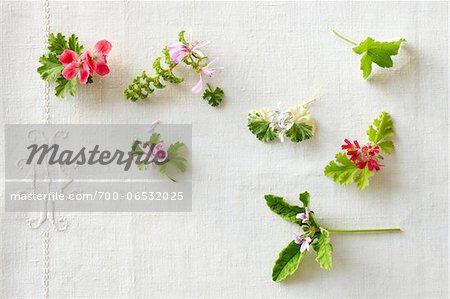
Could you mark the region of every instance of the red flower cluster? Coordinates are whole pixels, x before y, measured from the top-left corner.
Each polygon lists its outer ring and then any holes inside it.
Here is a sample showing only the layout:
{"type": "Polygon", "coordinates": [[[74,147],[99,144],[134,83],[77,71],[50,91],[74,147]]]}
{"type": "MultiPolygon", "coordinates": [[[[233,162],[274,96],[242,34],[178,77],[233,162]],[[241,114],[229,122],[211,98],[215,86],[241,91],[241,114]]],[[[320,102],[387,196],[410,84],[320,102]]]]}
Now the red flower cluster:
{"type": "Polygon", "coordinates": [[[347,155],[351,158],[349,159],[356,164],[358,168],[363,169],[368,165],[368,169],[371,171],[375,170],[379,171],[382,165],[378,164],[377,158],[382,158],[380,155],[380,151],[379,146],[370,144],[370,143],[361,147],[356,139],[353,144],[347,139],[344,140],[345,144],[342,146],[342,150],[347,150],[347,155]]]}

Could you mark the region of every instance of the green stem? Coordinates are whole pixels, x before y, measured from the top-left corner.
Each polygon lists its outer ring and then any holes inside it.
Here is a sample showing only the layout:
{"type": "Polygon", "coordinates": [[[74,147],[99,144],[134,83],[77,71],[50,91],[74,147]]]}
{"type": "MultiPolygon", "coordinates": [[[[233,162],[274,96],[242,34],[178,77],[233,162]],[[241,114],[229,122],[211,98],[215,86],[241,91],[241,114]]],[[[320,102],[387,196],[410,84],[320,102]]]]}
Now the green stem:
{"type": "Polygon", "coordinates": [[[399,232],[402,230],[399,228],[383,228],[381,229],[327,229],[329,232],[334,233],[363,233],[382,232],[399,232]]]}
{"type": "Polygon", "coordinates": [[[354,45],[358,45],[357,43],[351,40],[337,32],[338,31],[332,30],[334,34],[345,41],[350,43],[354,45]]]}

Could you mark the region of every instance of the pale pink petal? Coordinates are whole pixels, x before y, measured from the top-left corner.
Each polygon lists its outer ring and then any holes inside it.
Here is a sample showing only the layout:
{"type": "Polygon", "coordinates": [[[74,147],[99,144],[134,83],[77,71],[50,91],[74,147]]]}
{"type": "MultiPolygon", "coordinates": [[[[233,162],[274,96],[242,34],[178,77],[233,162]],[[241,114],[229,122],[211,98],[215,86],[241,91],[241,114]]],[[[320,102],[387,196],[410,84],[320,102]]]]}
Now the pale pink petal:
{"type": "Polygon", "coordinates": [[[163,144],[161,143],[157,144],[156,144],[153,150],[154,153],[156,153],[162,150],[163,146],[163,144]]]}
{"type": "Polygon", "coordinates": [[[62,73],[63,77],[67,80],[70,80],[74,78],[77,74],[79,70],[77,66],[77,62],[73,62],[69,64],[64,68],[64,69],[62,73]]]}
{"type": "Polygon", "coordinates": [[[112,44],[109,41],[105,40],[101,40],[95,44],[94,49],[96,53],[97,54],[105,56],[108,55],[112,48],[112,44]]]}
{"type": "Polygon", "coordinates": [[[308,242],[304,241],[303,241],[301,246],[300,248],[300,252],[302,253],[306,251],[309,251],[310,247],[308,242]]]}
{"type": "Polygon", "coordinates": [[[297,219],[304,219],[305,213],[298,213],[296,216],[297,219]]]}
{"type": "Polygon", "coordinates": [[[79,57],[77,53],[71,50],[64,50],[62,54],[59,56],[58,60],[65,66],[75,61],[78,61],[79,57]]]}
{"type": "Polygon", "coordinates": [[[195,93],[200,93],[202,91],[203,87],[203,80],[201,74],[199,79],[200,80],[196,83],[192,89],[192,92],[195,93]]]}
{"type": "Polygon", "coordinates": [[[158,151],[156,155],[158,163],[159,162],[163,162],[165,161],[167,157],[167,153],[163,150],[159,150],[161,151],[158,151]]]}
{"type": "Polygon", "coordinates": [[[110,70],[106,63],[98,62],[96,64],[96,68],[95,70],[98,75],[103,76],[104,76],[110,73],[110,70]]]}

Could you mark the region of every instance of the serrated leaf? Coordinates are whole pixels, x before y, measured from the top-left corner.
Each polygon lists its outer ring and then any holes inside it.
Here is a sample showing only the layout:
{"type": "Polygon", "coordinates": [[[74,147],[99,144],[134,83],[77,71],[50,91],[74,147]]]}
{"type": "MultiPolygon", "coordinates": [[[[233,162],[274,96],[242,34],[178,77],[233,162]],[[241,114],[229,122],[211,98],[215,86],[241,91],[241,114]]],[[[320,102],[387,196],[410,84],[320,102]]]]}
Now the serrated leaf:
{"type": "Polygon", "coordinates": [[[390,154],[394,148],[394,145],[392,141],[384,141],[377,144],[384,153],[390,154]]]}
{"type": "Polygon", "coordinates": [[[299,213],[304,213],[305,209],[298,206],[291,205],[284,200],[284,198],[270,194],[264,196],[267,205],[271,211],[277,214],[286,220],[295,223],[300,224],[301,220],[297,219],[296,216],[299,213]]]}
{"type": "Polygon", "coordinates": [[[223,90],[218,87],[217,87],[213,90],[211,86],[208,83],[206,88],[203,94],[203,99],[208,102],[208,104],[212,106],[212,107],[216,107],[217,106],[222,102],[224,94],[223,90]]]}
{"type": "Polygon", "coordinates": [[[64,98],[67,93],[68,93],[73,96],[74,96],[76,92],[77,78],[78,77],[76,77],[71,80],[67,80],[61,76],[57,78],[56,82],[57,84],[55,88],[56,94],[55,92],[56,97],[63,98],[64,98]]]}
{"type": "Polygon", "coordinates": [[[37,69],[37,70],[43,80],[50,81],[48,82],[54,81],[60,76],[64,67],[58,59],[57,55],[53,53],[49,53],[48,55],[42,55],[39,60],[39,63],[43,64],[37,69]]]}
{"type": "Polygon", "coordinates": [[[330,270],[332,269],[332,256],[333,248],[331,243],[330,240],[329,232],[325,229],[324,228],[320,228],[320,233],[317,239],[317,242],[313,243],[313,247],[316,252],[317,256],[316,255],[316,260],[323,269],[330,270]]]}
{"type": "Polygon", "coordinates": [[[355,178],[355,182],[360,190],[364,190],[369,184],[369,178],[373,176],[374,174],[374,172],[369,170],[368,167],[368,165],[366,165],[366,166],[363,170],[359,169],[357,176],[355,178]]]}
{"type": "Polygon", "coordinates": [[[62,52],[66,49],[68,49],[68,44],[66,40],[65,36],[60,33],[59,33],[55,36],[52,32],[49,36],[48,43],[48,48],[49,52],[52,52],[58,56],[62,54],[62,52]]]}
{"type": "Polygon", "coordinates": [[[300,194],[299,195],[299,200],[303,203],[303,207],[308,207],[310,204],[310,194],[306,191],[300,194]]]}
{"type": "Polygon", "coordinates": [[[275,263],[273,268],[272,275],[272,280],[276,282],[282,281],[293,274],[298,269],[299,265],[305,256],[307,252],[300,253],[300,246],[293,241],[291,241],[279,254],[278,258],[275,263]]]}
{"type": "Polygon", "coordinates": [[[355,163],[350,160],[345,153],[338,153],[335,157],[335,161],[331,161],[325,168],[324,172],[325,176],[331,178],[336,182],[342,185],[347,185],[353,182],[355,176],[359,169],[355,164],[355,163]]]}
{"type": "MultiPolygon", "coordinates": [[[[392,137],[395,133],[393,126],[393,122],[392,118],[388,112],[382,112],[378,118],[373,121],[373,125],[370,126],[366,133],[370,141],[378,145],[381,141],[385,141],[386,138],[392,137]]],[[[392,144],[383,144],[387,150],[392,150],[393,146],[393,142],[392,144]]]]}
{"type": "Polygon", "coordinates": [[[174,181],[171,173],[174,172],[182,173],[186,171],[187,167],[187,161],[184,156],[187,149],[186,145],[181,142],[177,142],[170,145],[167,153],[168,155],[167,162],[161,165],[159,169],[161,173],[167,176],[174,181]]]}
{"type": "Polygon", "coordinates": [[[353,48],[353,51],[358,54],[364,54],[361,60],[361,64],[360,68],[363,72],[363,76],[365,80],[371,73],[372,69],[372,62],[383,68],[389,68],[393,66],[393,62],[391,56],[397,55],[400,47],[401,43],[407,41],[404,39],[400,39],[396,41],[392,42],[379,42],[367,36],[366,40],[361,43],[357,46],[353,48]]]}
{"type": "Polygon", "coordinates": [[[147,143],[149,146],[153,144],[157,144],[162,142],[160,134],[156,133],[153,133],[150,137],[147,143]]]}
{"type": "Polygon", "coordinates": [[[266,142],[273,141],[277,136],[275,132],[270,128],[270,123],[262,117],[260,113],[256,111],[251,111],[248,115],[248,127],[251,132],[260,140],[266,142]]]}
{"type": "Polygon", "coordinates": [[[286,137],[290,138],[292,142],[298,142],[311,138],[313,135],[312,128],[310,125],[299,123],[294,123],[290,129],[286,131],[286,137]]]}
{"type": "Polygon", "coordinates": [[[82,54],[83,46],[79,44],[78,39],[78,37],[74,34],[73,34],[69,37],[68,44],[68,49],[72,50],[78,54],[79,55],[81,55],[82,54]]]}

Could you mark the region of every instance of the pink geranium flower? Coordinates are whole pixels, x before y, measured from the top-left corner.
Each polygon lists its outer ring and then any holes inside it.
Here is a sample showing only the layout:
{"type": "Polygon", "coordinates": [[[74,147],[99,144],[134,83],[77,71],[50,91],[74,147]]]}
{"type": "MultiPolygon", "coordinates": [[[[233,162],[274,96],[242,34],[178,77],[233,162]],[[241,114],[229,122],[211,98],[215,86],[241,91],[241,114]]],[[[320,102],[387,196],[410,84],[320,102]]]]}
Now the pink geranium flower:
{"type": "Polygon", "coordinates": [[[305,223],[309,221],[309,218],[310,208],[308,207],[305,208],[305,213],[298,213],[296,216],[297,219],[301,219],[303,224],[304,223],[305,223]]]}
{"type": "Polygon", "coordinates": [[[191,89],[193,93],[198,93],[202,91],[204,86],[204,81],[202,75],[203,74],[204,74],[212,78],[214,78],[217,71],[224,68],[215,66],[217,60],[213,60],[205,66],[199,69],[199,81],[194,85],[192,89],[191,89]]]}
{"type": "Polygon", "coordinates": [[[81,84],[86,84],[90,73],[92,72],[91,68],[87,60],[88,52],[83,53],[80,57],[75,51],[65,49],[59,57],[59,61],[64,65],[64,69],[62,73],[63,77],[67,80],[71,80],[78,75],[79,80],[81,84]]]}
{"type": "Polygon", "coordinates": [[[163,148],[163,144],[161,143],[155,145],[152,152],[150,154],[150,148],[147,143],[141,142],[141,148],[145,155],[149,165],[151,163],[155,160],[160,163],[165,161],[167,158],[167,153],[163,148]]]}
{"type": "Polygon", "coordinates": [[[96,73],[101,76],[104,76],[110,73],[110,69],[107,65],[107,56],[112,48],[111,43],[106,40],[101,40],[95,44],[93,51],[88,51],[86,57],[88,62],[91,69],[91,74],[96,73]]]}
{"type": "Polygon", "coordinates": [[[301,245],[300,248],[300,252],[302,253],[306,251],[309,251],[310,249],[311,238],[309,237],[305,237],[305,238],[296,234],[294,234],[294,242],[297,244],[301,245]]]}
{"type": "Polygon", "coordinates": [[[204,54],[199,49],[210,43],[208,42],[197,41],[193,42],[192,39],[192,31],[188,31],[187,45],[180,42],[175,42],[168,45],[168,49],[171,59],[174,64],[179,64],[188,54],[193,53],[200,57],[204,57],[204,54]]]}

